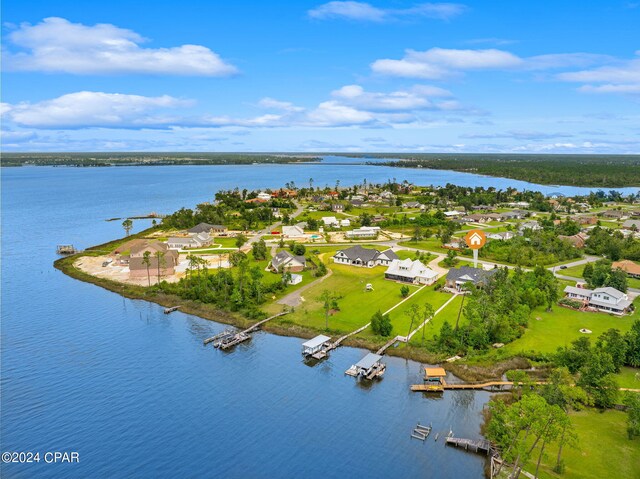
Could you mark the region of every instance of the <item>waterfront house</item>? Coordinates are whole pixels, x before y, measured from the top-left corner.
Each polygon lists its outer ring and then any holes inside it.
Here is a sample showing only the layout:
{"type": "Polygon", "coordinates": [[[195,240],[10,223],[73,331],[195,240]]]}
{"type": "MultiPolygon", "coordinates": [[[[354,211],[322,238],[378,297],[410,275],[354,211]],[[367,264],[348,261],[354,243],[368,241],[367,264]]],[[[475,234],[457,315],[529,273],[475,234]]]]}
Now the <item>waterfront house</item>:
{"type": "Polygon", "coordinates": [[[628,276],[635,278],[640,278],[640,265],[632,261],[628,260],[620,260],[622,261],[612,262],[612,269],[620,269],[626,272],[628,276]]]}
{"type": "Polygon", "coordinates": [[[129,276],[132,278],[139,278],[148,276],[157,277],[159,270],[160,276],[171,275],[175,273],[175,267],[179,262],[179,255],[177,251],[170,250],[167,245],[158,241],[152,240],[138,243],[131,247],[129,261],[129,276]],[[144,264],[144,258],[145,252],[150,252],[149,265],[144,264]]]}
{"type": "Polygon", "coordinates": [[[286,271],[294,273],[303,271],[306,265],[306,260],[304,256],[295,256],[288,251],[282,250],[273,257],[269,265],[269,268],[272,272],[279,273],[286,271]]]}
{"type": "Polygon", "coordinates": [[[393,260],[397,260],[398,256],[390,248],[382,252],[376,249],[364,248],[359,245],[337,251],[333,258],[335,263],[361,267],[366,267],[371,268],[380,265],[389,265],[393,260]]]}
{"type": "Polygon", "coordinates": [[[446,287],[460,291],[464,290],[464,286],[467,282],[475,285],[479,285],[489,280],[497,271],[497,269],[487,270],[465,266],[461,266],[458,268],[454,268],[450,269],[446,277],[446,287]]]}
{"type": "Polygon", "coordinates": [[[431,269],[418,260],[412,260],[408,258],[404,260],[396,259],[392,261],[385,273],[385,279],[406,283],[430,285],[436,281],[438,276],[436,272],[431,269]]]}
{"type": "Polygon", "coordinates": [[[212,240],[211,236],[207,233],[201,232],[203,233],[191,234],[185,237],[172,237],[168,238],[167,242],[168,248],[174,250],[178,250],[188,248],[200,248],[211,244],[212,240]]]}
{"type": "Polygon", "coordinates": [[[225,234],[228,230],[226,226],[222,225],[218,225],[210,224],[202,222],[186,231],[191,234],[207,233],[211,235],[216,234],[225,234]]]}

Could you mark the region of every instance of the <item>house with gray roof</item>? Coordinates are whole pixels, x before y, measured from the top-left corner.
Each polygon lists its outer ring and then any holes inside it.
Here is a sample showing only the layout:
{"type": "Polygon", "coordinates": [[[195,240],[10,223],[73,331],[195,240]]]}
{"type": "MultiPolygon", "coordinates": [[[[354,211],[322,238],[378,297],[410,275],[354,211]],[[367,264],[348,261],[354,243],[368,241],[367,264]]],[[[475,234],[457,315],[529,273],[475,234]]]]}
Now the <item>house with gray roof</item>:
{"type": "Polygon", "coordinates": [[[337,251],[333,258],[335,263],[361,267],[366,267],[371,268],[380,265],[388,265],[394,260],[399,258],[391,248],[381,252],[377,249],[367,248],[358,245],[346,249],[337,251]]]}
{"type": "Polygon", "coordinates": [[[186,231],[189,233],[194,234],[204,233],[213,234],[217,233],[218,234],[227,232],[227,227],[223,225],[218,225],[210,224],[203,222],[195,226],[186,231]]]}
{"type": "Polygon", "coordinates": [[[628,295],[612,287],[601,287],[593,290],[585,288],[581,288],[570,286],[566,286],[564,290],[565,296],[569,298],[581,301],[587,306],[598,311],[620,315],[624,314],[629,311],[633,302],[629,300],[628,295]]]}
{"type": "Polygon", "coordinates": [[[446,287],[460,291],[464,290],[464,285],[467,283],[471,283],[477,285],[489,280],[497,271],[497,269],[487,270],[465,266],[461,266],[458,268],[453,268],[449,270],[446,279],[446,287]]]}
{"type": "Polygon", "coordinates": [[[282,250],[273,257],[268,267],[271,271],[276,273],[289,272],[295,273],[303,271],[306,265],[306,260],[304,256],[296,256],[285,250],[282,250]]]}

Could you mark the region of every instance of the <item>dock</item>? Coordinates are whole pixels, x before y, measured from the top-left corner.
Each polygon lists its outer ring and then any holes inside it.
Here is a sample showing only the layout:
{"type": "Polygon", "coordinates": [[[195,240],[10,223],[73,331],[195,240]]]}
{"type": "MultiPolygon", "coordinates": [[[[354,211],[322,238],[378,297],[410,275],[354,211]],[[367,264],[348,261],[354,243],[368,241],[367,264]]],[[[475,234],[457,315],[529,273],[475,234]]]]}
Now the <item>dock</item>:
{"type": "Polygon", "coordinates": [[[318,360],[326,358],[332,346],[331,339],[330,337],[323,335],[319,335],[302,344],[302,353],[303,357],[308,358],[312,358],[318,360]]]}
{"type": "Polygon", "coordinates": [[[383,356],[369,352],[366,356],[357,363],[351,366],[344,374],[354,377],[361,377],[369,380],[382,378],[386,369],[386,365],[380,361],[383,356]]]}
{"type": "Polygon", "coordinates": [[[61,244],[56,246],[56,253],[60,255],[71,255],[80,252],[80,250],[76,249],[73,245],[69,244],[61,244]]]}
{"type": "Polygon", "coordinates": [[[431,425],[427,426],[423,426],[419,423],[418,423],[411,433],[411,437],[417,439],[424,441],[426,440],[430,433],[432,429],[431,425]]]}
{"type": "Polygon", "coordinates": [[[251,337],[250,333],[256,330],[263,324],[277,317],[279,317],[289,313],[289,311],[283,311],[283,312],[276,314],[258,322],[246,329],[241,331],[227,330],[205,339],[202,344],[206,345],[213,342],[213,346],[219,349],[226,350],[250,339],[251,337]]]}
{"type": "MultiPolygon", "coordinates": [[[[431,392],[447,390],[480,390],[497,391],[510,390],[513,386],[513,382],[509,381],[488,381],[490,382],[474,383],[448,383],[444,382],[438,385],[434,384],[416,384],[411,386],[411,391],[422,392],[431,392]]],[[[543,381],[533,383],[538,385],[546,383],[543,381]]]]}
{"type": "Polygon", "coordinates": [[[173,312],[178,310],[180,306],[176,306],[172,307],[169,307],[164,309],[164,314],[169,314],[173,312]]]}
{"type": "Polygon", "coordinates": [[[446,445],[455,446],[455,447],[464,448],[465,450],[481,454],[489,455],[495,451],[490,441],[483,439],[479,440],[475,440],[462,438],[450,437],[446,437],[446,445]]]}

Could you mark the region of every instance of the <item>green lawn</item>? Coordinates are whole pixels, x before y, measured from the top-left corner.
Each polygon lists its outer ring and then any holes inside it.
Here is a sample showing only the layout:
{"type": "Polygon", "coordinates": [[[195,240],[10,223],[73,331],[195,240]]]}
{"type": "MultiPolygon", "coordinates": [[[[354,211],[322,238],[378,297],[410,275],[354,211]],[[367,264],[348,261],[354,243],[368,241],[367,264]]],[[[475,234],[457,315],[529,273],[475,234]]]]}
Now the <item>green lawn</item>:
{"type": "Polygon", "coordinates": [[[632,322],[640,316],[638,309],[640,305],[636,300],[636,312],[632,315],[619,317],[603,313],[593,313],[577,311],[555,305],[551,312],[547,312],[541,307],[532,312],[528,328],[522,337],[506,345],[501,351],[515,354],[525,351],[536,351],[548,353],[556,351],[558,347],[569,345],[573,340],[586,336],[595,341],[598,336],[610,328],[615,328],[624,333],[630,329],[632,322]],[[592,334],[585,335],[578,331],[583,328],[591,330],[592,334]]]}
{"type": "Polygon", "coordinates": [[[444,253],[446,254],[449,250],[442,247],[441,241],[437,237],[433,237],[428,239],[416,242],[412,241],[406,241],[400,242],[397,244],[410,248],[419,249],[437,252],[444,253]]]}
{"type": "MultiPolygon", "coordinates": [[[[402,300],[400,293],[400,285],[384,279],[384,267],[368,268],[362,268],[343,265],[337,265],[332,263],[327,265],[334,271],[332,276],[302,293],[305,300],[303,304],[297,307],[294,313],[286,316],[286,321],[292,321],[319,330],[324,330],[325,324],[325,317],[321,302],[318,300],[323,290],[327,289],[340,294],[343,298],[338,301],[340,310],[329,317],[329,329],[336,333],[344,333],[352,331],[369,322],[373,314],[378,310],[385,311],[402,300]],[[374,291],[365,291],[366,283],[371,283],[374,291]]],[[[417,286],[410,286],[411,292],[416,290],[417,286]]]]}
{"type": "MultiPolygon", "coordinates": [[[[439,334],[441,328],[446,320],[453,326],[455,326],[463,297],[459,295],[450,303],[425,326],[424,336],[425,340],[432,339],[435,335],[439,334]]],[[[431,297],[427,299],[432,304],[436,310],[453,296],[448,293],[436,293],[438,297],[431,297]]],[[[422,331],[418,331],[411,340],[410,344],[414,346],[420,346],[422,343],[422,331]]],[[[464,315],[461,313],[459,326],[465,324],[464,315]]]]}
{"type": "MultiPolygon", "coordinates": [[[[602,413],[595,409],[584,409],[586,410],[571,413],[570,416],[578,437],[578,444],[576,448],[564,447],[562,456],[565,462],[565,472],[560,475],[552,471],[557,455],[557,447],[554,445],[547,450],[540,467],[539,478],[544,479],[573,479],[636,478],[640,477],[640,439],[628,440],[626,432],[627,413],[614,410],[608,410],[602,413]]],[[[537,456],[526,465],[525,470],[534,474],[537,456]]]]}
{"type": "MultiPolygon", "coordinates": [[[[563,275],[574,277],[582,279],[583,277],[583,273],[585,265],[580,265],[572,267],[562,270],[560,268],[556,269],[556,273],[563,275]]],[[[628,287],[633,288],[640,288],[640,279],[635,278],[627,277],[627,283],[628,287]]]]}
{"type": "Polygon", "coordinates": [[[640,389],[640,368],[622,367],[620,372],[616,376],[618,383],[619,387],[623,388],[636,389],[640,389]]]}

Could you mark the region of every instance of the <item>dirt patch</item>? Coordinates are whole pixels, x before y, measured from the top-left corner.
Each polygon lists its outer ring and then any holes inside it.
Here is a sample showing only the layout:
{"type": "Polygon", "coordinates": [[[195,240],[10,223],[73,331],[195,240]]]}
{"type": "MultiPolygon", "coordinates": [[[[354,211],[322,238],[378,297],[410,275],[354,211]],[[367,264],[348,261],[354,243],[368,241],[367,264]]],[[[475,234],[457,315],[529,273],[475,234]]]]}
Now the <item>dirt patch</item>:
{"type": "Polygon", "coordinates": [[[492,380],[500,380],[505,372],[509,370],[522,369],[528,369],[532,366],[526,358],[518,357],[514,357],[506,360],[491,364],[478,364],[450,363],[446,363],[442,366],[447,370],[451,372],[456,376],[468,382],[474,382],[492,380]]]}

